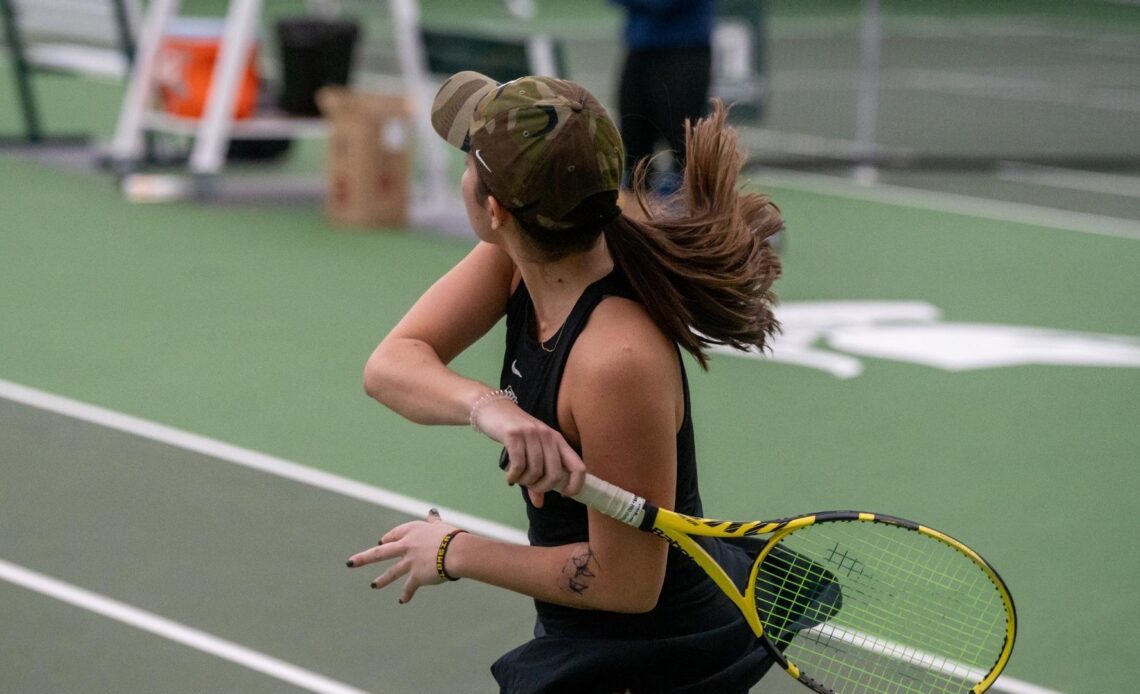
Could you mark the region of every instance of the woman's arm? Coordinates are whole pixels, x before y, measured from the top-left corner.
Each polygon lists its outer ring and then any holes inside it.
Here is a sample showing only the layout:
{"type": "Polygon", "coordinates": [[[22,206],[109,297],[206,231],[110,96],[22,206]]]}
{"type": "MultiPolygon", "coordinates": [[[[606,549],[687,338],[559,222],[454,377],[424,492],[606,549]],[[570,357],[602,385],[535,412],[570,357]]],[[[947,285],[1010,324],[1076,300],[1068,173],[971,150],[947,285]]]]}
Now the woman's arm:
{"type": "MultiPolygon", "coordinates": [[[[597,308],[572,351],[559,397],[559,417],[567,438],[580,444],[589,469],[598,476],[640,494],[661,507],[673,507],[676,481],[676,434],[684,414],[680,367],[675,348],[652,324],[639,306],[623,299],[610,298],[597,308]]],[[[656,604],[664,578],[668,545],[655,537],[590,510],[588,542],[547,548],[518,546],[468,534],[457,535],[448,548],[445,567],[451,576],[467,577],[543,600],[574,607],[622,612],[645,612],[656,604]]],[[[434,564],[440,540],[453,528],[430,516],[427,522],[417,521],[399,526],[384,536],[381,545],[353,556],[353,565],[396,560],[375,582],[381,588],[406,575],[401,601],[407,602],[419,586],[441,583],[434,564]]]]}
{"type": "MultiPolygon", "coordinates": [[[[591,474],[640,495],[661,508],[674,508],[677,473],[676,437],[685,414],[681,367],[676,347],[656,326],[641,305],[626,299],[611,296],[596,308],[570,357],[559,400],[560,421],[567,440],[577,444],[591,474]]],[[[600,569],[598,575],[629,604],[655,605],[664,579],[668,545],[652,534],[646,533],[589,509],[589,546],[600,569]]]]}
{"type": "MultiPolygon", "coordinates": [[[[463,376],[447,367],[450,361],[491,329],[503,317],[515,277],[515,264],[500,247],[481,242],[465,258],[428,289],[372,353],[364,369],[365,393],[411,421],[424,424],[468,424],[474,404],[493,390],[490,386],[463,376]]],[[[566,473],[570,475],[567,490],[575,494],[583,484],[585,465],[560,434],[508,401],[503,399],[480,403],[480,431],[506,447],[512,459],[506,482],[528,486],[539,505],[542,493],[555,487],[566,473]]]]}
{"type": "MultiPolygon", "coordinates": [[[[445,554],[445,569],[452,578],[469,578],[545,601],[577,608],[629,612],[643,612],[652,608],[656,601],[656,594],[640,590],[635,579],[628,585],[618,584],[616,571],[604,572],[588,542],[554,547],[537,547],[514,544],[463,532],[452,539],[445,554]]],[[[401,604],[410,601],[420,586],[441,584],[445,581],[436,571],[437,552],[443,539],[454,527],[429,514],[427,521],[415,521],[398,526],[385,534],[379,545],[356,554],[349,559],[349,566],[354,568],[387,560],[396,560],[371,584],[379,590],[406,575],[400,598],[401,604]]]]}
{"type": "MultiPolygon", "coordinates": [[[[610,298],[597,307],[574,346],[563,377],[558,403],[560,425],[568,441],[578,444],[589,472],[642,496],[661,507],[673,508],[676,484],[676,435],[684,415],[680,366],[675,346],[656,328],[640,306],[626,299],[610,298]]],[[[650,611],[656,604],[664,581],[668,545],[655,536],[630,527],[593,510],[588,510],[589,542],[550,548],[518,547],[461,534],[447,554],[448,571],[548,601],[573,607],[633,613],[650,611]]]]}
{"type": "Polygon", "coordinates": [[[366,363],[364,374],[364,389],[369,396],[414,422],[426,424],[465,424],[474,401],[492,388],[465,377],[446,367],[448,363],[492,328],[504,314],[515,270],[511,259],[498,247],[480,242],[466,257],[428,289],[376,348],[366,363]]]}

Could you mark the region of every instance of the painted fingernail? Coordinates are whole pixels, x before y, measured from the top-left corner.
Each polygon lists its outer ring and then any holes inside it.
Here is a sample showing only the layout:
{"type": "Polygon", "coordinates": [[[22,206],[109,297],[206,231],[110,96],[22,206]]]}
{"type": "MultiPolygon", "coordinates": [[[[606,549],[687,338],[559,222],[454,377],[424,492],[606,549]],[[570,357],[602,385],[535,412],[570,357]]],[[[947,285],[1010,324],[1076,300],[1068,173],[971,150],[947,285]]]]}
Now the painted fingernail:
{"type": "Polygon", "coordinates": [[[382,539],[379,541],[378,542],[378,546],[383,545],[384,543],[382,539]]]}
{"type": "Polygon", "coordinates": [[[378,586],[376,582],[372,582],[370,585],[372,589],[377,589],[378,587],[378,586]]]}
{"type": "Polygon", "coordinates": [[[428,510],[430,515],[439,516],[439,512],[436,508],[432,508],[428,510]]]}
{"type": "Polygon", "coordinates": [[[402,605],[406,602],[403,598],[399,598],[401,599],[398,599],[398,603],[402,605]]]}
{"type": "Polygon", "coordinates": [[[350,568],[354,568],[355,566],[354,561],[350,559],[346,562],[346,566],[350,568]]]}

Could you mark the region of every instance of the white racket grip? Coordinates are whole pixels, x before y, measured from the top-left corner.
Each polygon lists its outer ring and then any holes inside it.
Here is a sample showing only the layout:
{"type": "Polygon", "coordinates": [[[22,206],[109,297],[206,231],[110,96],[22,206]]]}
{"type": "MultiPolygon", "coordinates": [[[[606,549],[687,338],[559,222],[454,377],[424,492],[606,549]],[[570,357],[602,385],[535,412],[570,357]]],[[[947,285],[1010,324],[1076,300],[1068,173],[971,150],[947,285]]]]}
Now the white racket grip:
{"type": "Polygon", "coordinates": [[[572,498],[604,514],[634,527],[640,527],[645,514],[645,499],[587,473],[582,490],[572,498]]]}

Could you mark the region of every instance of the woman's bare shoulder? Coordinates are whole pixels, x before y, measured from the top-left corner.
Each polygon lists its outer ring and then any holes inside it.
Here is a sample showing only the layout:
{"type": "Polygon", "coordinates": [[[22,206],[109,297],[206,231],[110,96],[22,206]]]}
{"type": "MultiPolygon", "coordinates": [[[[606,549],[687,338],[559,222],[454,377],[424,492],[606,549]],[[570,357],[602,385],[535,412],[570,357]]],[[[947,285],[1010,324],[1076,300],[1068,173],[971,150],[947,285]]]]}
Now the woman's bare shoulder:
{"type": "Polygon", "coordinates": [[[595,310],[571,352],[562,383],[566,409],[565,430],[581,448],[583,458],[592,473],[668,508],[673,502],[676,450],[675,436],[685,415],[680,365],[675,347],[639,304],[624,298],[608,297],[595,310]]]}
{"type": "Polygon", "coordinates": [[[617,296],[610,296],[602,300],[592,313],[573,350],[567,368],[573,368],[575,376],[588,382],[619,384],[626,387],[669,386],[677,369],[676,347],[654,322],[642,305],[635,301],[617,296]]]}

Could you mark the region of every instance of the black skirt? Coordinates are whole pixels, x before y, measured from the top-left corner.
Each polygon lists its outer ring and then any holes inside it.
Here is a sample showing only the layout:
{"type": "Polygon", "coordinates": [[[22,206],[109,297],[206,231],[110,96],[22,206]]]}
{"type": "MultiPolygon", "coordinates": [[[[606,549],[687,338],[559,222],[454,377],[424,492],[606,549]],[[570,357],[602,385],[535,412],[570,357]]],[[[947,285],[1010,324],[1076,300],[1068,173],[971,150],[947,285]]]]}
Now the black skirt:
{"type": "MultiPolygon", "coordinates": [[[[745,693],[762,678],[773,663],[772,658],[726,596],[718,592],[716,599],[722,602],[710,611],[711,622],[702,623],[692,617],[678,617],[691,622],[689,628],[679,629],[669,636],[647,634],[645,638],[605,638],[594,635],[582,636],[564,632],[548,633],[539,621],[534,639],[506,653],[492,665],[491,670],[502,692],[512,694],[551,694],[555,693],[596,694],[667,692],[674,693],[745,693]]],[[[753,559],[743,549],[718,542],[717,560],[738,585],[744,585],[753,559]]]]}

